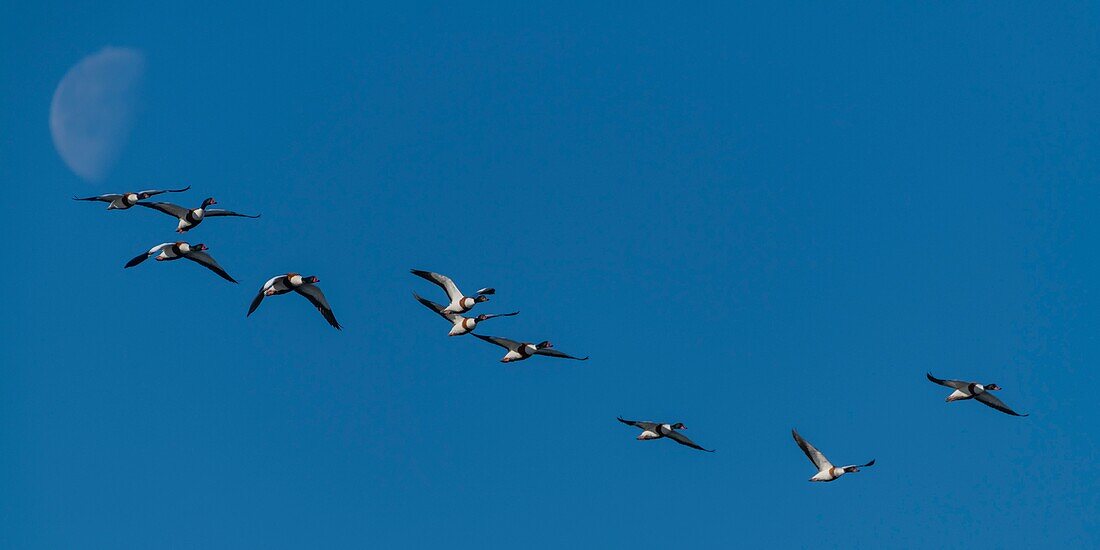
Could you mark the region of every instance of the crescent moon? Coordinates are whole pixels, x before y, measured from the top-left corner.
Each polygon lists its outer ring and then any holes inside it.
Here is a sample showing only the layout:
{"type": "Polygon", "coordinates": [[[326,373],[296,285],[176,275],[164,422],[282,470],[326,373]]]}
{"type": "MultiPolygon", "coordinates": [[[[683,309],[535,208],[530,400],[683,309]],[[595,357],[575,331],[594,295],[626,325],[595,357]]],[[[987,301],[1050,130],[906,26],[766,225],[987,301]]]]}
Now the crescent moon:
{"type": "Polygon", "coordinates": [[[49,124],[55,147],[63,160],[72,171],[87,181],[98,182],[105,178],[125,147],[135,118],[145,64],[144,55],[140,51],[127,48],[107,47],[84,58],[66,73],[55,90],[51,104],[49,124]]]}

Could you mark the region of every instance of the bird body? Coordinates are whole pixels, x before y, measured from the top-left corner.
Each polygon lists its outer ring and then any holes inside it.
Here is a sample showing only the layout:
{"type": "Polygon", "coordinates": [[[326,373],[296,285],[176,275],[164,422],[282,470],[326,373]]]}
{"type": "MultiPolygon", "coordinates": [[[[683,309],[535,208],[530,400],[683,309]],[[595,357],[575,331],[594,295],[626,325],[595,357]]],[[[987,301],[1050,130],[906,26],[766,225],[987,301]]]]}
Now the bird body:
{"type": "Polygon", "coordinates": [[[443,313],[464,313],[470,310],[477,304],[489,300],[488,295],[496,294],[494,288],[480,288],[473,297],[467,296],[462,293],[452,279],[444,275],[428,271],[412,269],[410,272],[441,287],[446,292],[449,301],[447,306],[443,309],[443,313]]]}
{"type": "Polygon", "coordinates": [[[1028,414],[1020,414],[1008,407],[998,398],[989,392],[1002,390],[999,385],[991,383],[984,384],[968,381],[939,379],[926,372],[927,379],[934,383],[953,389],[952,393],[948,395],[945,401],[950,402],[973,399],[1001,412],[1014,416],[1028,416],[1028,414]]]}
{"type": "Polygon", "coordinates": [[[203,243],[192,245],[186,242],[170,242],[156,245],[144,253],[137,255],[125,264],[124,268],[129,268],[140,264],[150,257],[155,257],[155,261],[170,261],[185,258],[193,261],[209,269],[228,281],[238,283],[210,255],[205,252],[209,248],[203,243]]]}
{"type": "Polygon", "coordinates": [[[708,452],[714,452],[713,450],[704,448],[695,443],[686,436],[678,431],[686,428],[683,423],[662,423],[647,421],[638,421],[628,420],[618,417],[619,422],[639,428],[643,431],[635,438],[638,440],[649,440],[667,438],[671,439],[682,445],[708,452]]]}
{"type": "Polygon", "coordinates": [[[506,363],[525,360],[535,355],[539,355],[583,361],[589,357],[575,357],[553,349],[553,344],[549,341],[544,341],[537,344],[526,342],[519,342],[499,337],[482,335],[474,333],[474,337],[507,349],[506,353],[500,361],[506,363]]]}
{"type": "Polygon", "coordinates": [[[165,202],[138,202],[137,205],[159,211],[178,219],[176,232],[181,233],[186,232],[196,227],[209,217],[236,217],[259,218],[259,215],[248,215],[222,209],[213,209],[208,206],[218,203],[211,197],[204,200],[200,207],[191,209],[165,202]]]}
{"type": "Polygon", "coordinates": [[[96,196],[80,198],[74,197],[73,200],[84,201],[95,201],[108,203],[107,210],[123,210],[128,209],[135,205],[140,201],[159,194],[182,192],[189,190],[190,186],[179,189],[155,190],[148,190],[136,192],[128,192],[116,194],[105,194],[96,196]]]}
{"type": "Polygon", "coordinates": [[[833,465],[825,456],[811,444],[802,438],[796,430],[792,429],[792,434],[796,442],[810,460],[819,471],[808,480],[812,482],[830,482],[835,480],[847,473],[858,472],[860,468],[873,466],[876,463],[874,459],[863,465],[850,465],[838,467],[833,465]]]}
{"type": "Polygon", "coordinates": [[[259,306],[265,297],[284,294],[294,291],[309,300],[318,310],[329,324],[338,330],[343,328],[336,319],[331,307],[320,288],[316,286],[320,279],[315,276],[304,276],[293,272],[273,277],[265,282],[251,303],[246,317],[251,315],[259,306]]]}
{"type": "Polygon", "coordinates": [[[466,317],[460,314],[447,312],[446,307],[413,293],[416,300],[426,307],[430,309],[452,324],[448,336],[460,336],[471,332],[482,322],[497,317],[518,315],[519,311],[515,312],[503,314],[483,314],[472,317],[466,317]]]}

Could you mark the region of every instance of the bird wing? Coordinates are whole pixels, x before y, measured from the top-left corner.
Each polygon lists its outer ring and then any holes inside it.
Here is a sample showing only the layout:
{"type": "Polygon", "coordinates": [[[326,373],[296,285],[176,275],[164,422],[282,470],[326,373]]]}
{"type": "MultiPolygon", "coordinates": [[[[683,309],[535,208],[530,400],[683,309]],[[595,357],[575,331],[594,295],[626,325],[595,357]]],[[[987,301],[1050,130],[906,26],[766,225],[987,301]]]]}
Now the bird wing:
{"type": "Polygon", "coordinates": [[[824,455],[811,444],[801,437],[796,430],[792,429],[792,434],[796,442],[818,470],[822,471],[832,467],[832,465],[824,455]]]}
{"type": "Polygon", "coordinates": [[[445,306],[424,298],[414,292],[413,294],[417,301],[418,301],[426,307],[453,323],[458,314],[448,313],[444,313],[445,306]]]}
{"type": "Polygon", "coordinates": [[[503,338],[478,334],[474,333],[474,336],[480,339],[494,344],[509,350],[512,351],[517,350],[521,344],[515,341],[503,338]]]}
{"type": "Polygon", "coordinates": [[[519,314],[519,310],[515,312],[508,313],[502,314],[488,314],[485,316],[485,320],[486,320],[498,317],[510,316],[514,316],[519,314]]]}
{"type": "Polygon", "coordinates": [[[328,302],[320,288],[313,284],[306,283],[294,289],[299,294],[305,297],[315,306],[330,325],[338,330],[342,328],[336,319],[328,302]]]}
{"type": "Polygon", "coordinates": [[[243,214],[228,210],[220,209],[208,209],[204,209],[204,217],[223,217],[228,216],[252,218],[254,219],[260,217],[260,215],[251,215],[243,214]]]}
{"type": "Polygon", "coordinates": [[[120,194],[104,194],[96,196],[79,198],[77,197],[73,197],[73,200],[84,201],[91,201],[112,202],[124,196],[120,194]]]}
{"type": "Polygon", "coordinates": [[[995,409],[1007,414],[1015,416],[1028,416],[1028,414],[1020,414],[1007,407],[1000,399],[993,395],[989,391],[985,391],[976,395],[975,399],[995,409]]]}
{"type": "Polygon", "coordinates": [[[708,452],[715,452],[711,449],[706,449],[698,445],[692,441],[686,436],[674,430],[666,436],[680,444],[708,452]]]}
{"type": "Polygon", "coordinates": [[[210,255],[202,251],[193,251],[183,256],[186,258],[202,265],[206,267],[228,281],[234,283],[238,282],[230,276],[210,255]]]}
{"type": "Polygon", "coordinates": [[[414,274],[427,280],[443,288],[451,302],[463,297],[461,292],[453,281],[447,276],[432,272],[414,269],[409,271],[414,274]]]}
{"type": "Polygon", "coordinates": [[[188,214],[189,209],[175,204],[164,202],[137,202],[136,205],[160,211],[166,214],[182,219],[188,214]]]}
{"type": "Polygon", "coordinates": [[[535,350],[535,354],[567,359],[583,361],[588,360],[588,355],[582,358],[569,355],[552,348],[543,348],[535,350]]]}
{"type": "Polygon", "coordinates": [[[265,296],[265,291],[270,288],[281,278],[285,277],[285,275],[280,275],[271,278],[267,282],[266,281],[252,301],[246,316],[250,316],[259,306],[265,296]]]}
{"type": "Polygon", "coordinates": [[[843,466],[842,469],[847,470],[851,468],[863,468],[872,466],[875,464],[875,460],[873,459],[867,463],[862,465],[855,465],[857,464],[843,466]]]}
{"type": "Polygon", "coordinates": [[[175,243],[162,243],[153,247],[146,252],[138,255],[131,259],[125,264],[124,268],[129,268],[140,264],[153,255],[159,253],[159,251],[166,247],[172,246],[175,243]]]}
{"type": "Polygon", "coordinates": [[[138,192],[138,196],[142,199],[161,194],[166,193],[170,193],[183,192],[189,190],[191,186],[187,186],[187,187],[179,189],[153,190],[145,190],[138,192]]]}
{"type": "Polygon", "coordinates": [[[650,431],[657,433],[656,428],[658,423],[654,422],[644,421],[638,421],[628,420],[621,417],[617,417],[618,420],[623,423],[632,426],[640,428],[643,430],[650,431]]]}
{"type": "Polygon", "coordinates": [[[932,382],[943,386],[955,389],[967,390],[969,386],[970,382],[964,381],[939,379],[928,373],[926,373],[927,378],[932,382]]]}

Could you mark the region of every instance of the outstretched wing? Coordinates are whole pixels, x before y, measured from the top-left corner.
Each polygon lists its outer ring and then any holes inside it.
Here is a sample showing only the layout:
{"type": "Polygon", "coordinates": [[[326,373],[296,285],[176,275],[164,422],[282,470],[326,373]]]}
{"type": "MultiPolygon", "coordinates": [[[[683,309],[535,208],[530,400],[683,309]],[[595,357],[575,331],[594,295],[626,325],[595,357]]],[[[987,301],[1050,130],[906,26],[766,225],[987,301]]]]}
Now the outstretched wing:
{"type": "Polygon", "coordinates": [[[715,452],[711,449],[706,449],[698,445],[692,441],[686,436],[674,430],[665,437],[672,439],[678,443],[700,450],[708,452],[715,452]]]}
{"type": "Polygon", "coordinates": [[[928,373],[926,373],[927,378],[932,382],[947,387],[957,389],[966,390],[971,382],[955,380],[949,380],[939,379],[928,373]]]}
{"type": "Polygon", "coordinates": [[[136,205],[156,210],[180,219],[184,218],[190,210],[187,208],[167,202],[137,202],[136,205]]]}
{"type": "Polygon", "coordinates": [[[480,339],[510,350],[517,350],[521,344],[515,341],[499,337],[489,336],[473,333],[474,336],[480,339]]]}
{"type": "Polygon", "coordinates": [[[535,354],[560,358],[583,361],[588,360],[589,356],[581,357],[577,357],[569,355],[552,348],[543,348],[535,350],[535,354]]]}
{"type": "Polygon", "coordinates": [[[989,391],[985,391],[976,395],[975,399],[995,409],[1007,414],[1015,416],[1028,416],[1028,414],[1020,414],[1007,407],[1000,399],[993,395],[989,391]]]}
{"type": "Polygon", "coordinates": [[[260,217],[260,215],[251,215],[243,214],[228,210],[220,209],[204,209],[204,217],[223,217],[228,216],[252,218],[254,219],[260,217]]]}
{"type": "Polygon", "coordinates": [[[643,421],[634,421],[625,419],[621,417],[616,417],[619,421],[625,424],[656,433],[656,426],[659,425],[655,422],[643,421]]]}
{"type": "Polygon", "coordinates": [[[183,256],[186,258],[202,265],[206,267],[228,281],[233,283],[237,283],[212,257],[206,253],[201,251],[193,251],[183,256]]]}
{"type": "Polygon", "coordinates": [[[73,197],[73,200],[84,201],[94,201],[107,202],[109,203],[120,198],[122,198],[122,194],[105,194],[96,196],[80,198],[77,197],[73,197]]]}
{"type": "Polygon", "coordinates": [[[413,295],[421,304],[453,323],[454,317],[457,317],[457,314],[449,313],[444,313],[445,306],[424,298],[414,292],[413,295]]]}
{"type": "Polygon", "coordinates": [[[812,445],[801,437],[796,430],[792,429],[792,434],[796,442],[810,460],[819,471],[825,470],[833,467],[826,457],[812,445]]]}
{"type": "Polygon", "coordinates": [[[163,243],[153,247],[144,253],[134,257],[125,264],[124,268],[129,268],[140,264],[153,255],[159,253],[159,251],[166,247],[172,246],[175,243],[163,243]]]}
{"type": "Polygon", "coordinates": [[[191,186],[187,186],[187,187],[179,189],[153,190],[144,190],[137,193],[140,199],[145,199],[157,195],[165,193],[170,193],[183,192],[189,190],[191,186]]]}
{"type": "Polygon", "coordinates": [[[876,463],[874,458],[867,463],[862,465],[847,465],[842,467],[843,470],[848,471],[853,468],[864,468],[872,466],[876,463]]]}
{"type": "Polygon", "coordinates": [[[315,306],[330,325],[338,330],[342,328],[336,319],[328,302],[320,288],[315,285],[307,283],[293,289],[299,294],[305,297],[315,306]]]}
{"type": "Polygon", "coordinates": [[[412,269],[410,272],[441,287],[446,293],[451,302],[463,296],[461,292],[449,277],[437,273],[421,270],[412,269]]]}
{"type": "Polygon", "coordinates": [[[280,275],[271,278],[263,285],[252,301],[245,317],[249,316],[258,308],[265,296],[265,291],[270,288],[281,278],[285,277],[285,275],[280,275]]]}

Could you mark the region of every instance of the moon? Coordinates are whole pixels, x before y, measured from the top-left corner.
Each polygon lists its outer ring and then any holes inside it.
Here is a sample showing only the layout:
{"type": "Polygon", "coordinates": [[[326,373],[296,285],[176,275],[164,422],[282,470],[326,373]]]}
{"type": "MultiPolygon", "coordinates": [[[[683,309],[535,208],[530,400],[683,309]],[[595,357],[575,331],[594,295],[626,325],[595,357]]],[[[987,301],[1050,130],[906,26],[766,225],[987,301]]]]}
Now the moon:
{"type": "Polygon", "coordinates": [[[107,47],[86,57],[67,71],[55,90],[50,107],[50,130],[56,150],[70,169],[81,178],[91,182],[100,182],[105,178],[126,146],[136,116],[145,66],[145,57],[141,51],[128,48],[107,47]]]}

